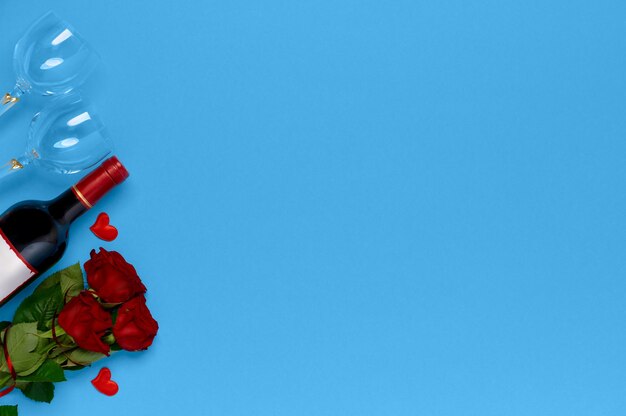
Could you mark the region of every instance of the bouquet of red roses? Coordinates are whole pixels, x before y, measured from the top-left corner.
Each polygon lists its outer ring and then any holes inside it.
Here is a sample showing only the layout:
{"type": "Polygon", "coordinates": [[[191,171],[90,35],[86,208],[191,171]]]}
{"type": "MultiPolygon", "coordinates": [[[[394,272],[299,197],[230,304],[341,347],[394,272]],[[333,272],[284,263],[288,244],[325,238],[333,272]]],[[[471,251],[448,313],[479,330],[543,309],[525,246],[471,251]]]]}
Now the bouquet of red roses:
{"type": "Polygon", "coordinates": [[[81,369],[119,350],[136,351],[148,349],[158,331],[158,324],[152,316],[146,304],[145,294],[146,288],[133,267],[118,252],[102,249],[98,252],[92,250],[90,259],[84,264],[87,286],[79,263],[58,272],[45,279],[17,308],[12,322],[0,322],[0,389],[0,397],[17,388],[26,396],[34,400],[50,402],[54,395],[54,383],[65,381],[64,371],[81,369]]]}

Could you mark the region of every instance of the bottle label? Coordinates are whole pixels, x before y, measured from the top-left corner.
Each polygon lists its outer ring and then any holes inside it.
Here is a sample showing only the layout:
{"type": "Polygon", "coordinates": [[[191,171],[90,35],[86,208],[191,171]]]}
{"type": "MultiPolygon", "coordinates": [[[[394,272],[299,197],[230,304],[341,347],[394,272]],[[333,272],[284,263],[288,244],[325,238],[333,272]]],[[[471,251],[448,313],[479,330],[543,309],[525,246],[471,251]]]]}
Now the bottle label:
{"type": "Polygon", "coordinates": [[[26,283],[36,274],[36,270],[27,263],[14,248],[6,238],[0,229],[0,301],[4,300],[26,283]]]}

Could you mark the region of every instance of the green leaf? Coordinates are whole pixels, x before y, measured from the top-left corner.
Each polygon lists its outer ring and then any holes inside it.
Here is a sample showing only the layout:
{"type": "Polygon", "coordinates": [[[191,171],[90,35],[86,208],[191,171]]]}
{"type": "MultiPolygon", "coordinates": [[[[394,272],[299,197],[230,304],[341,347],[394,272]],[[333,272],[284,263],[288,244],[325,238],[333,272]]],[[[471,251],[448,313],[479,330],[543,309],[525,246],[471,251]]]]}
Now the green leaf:
{"type": "Polygon", "coordinates": [[[40,332],[39,335],[41,337],[50,339],[54,339],[55,336],[59,339],[64,335],[66,334],[65,330],[61,327],[57,325],[56,324],[54,334],[51,328],[50,330],[44,332],[40,332]]]}
{"type": "Polygon", "coordinates": [[[50,358],[55,358],[63,354],[63,353],[67,353],[71,350],[76,348],[76,346],[55,346],[51,351],[48,356],[50,358]]]}
{"type": "Polygon", "coordinates": [[[35,288],[34,293],[36,293],[42,290],[55,286],[61,287],[62,284],[61,281],[64,276],[66,281],[65,286],[66,290],[69,286],[73,286],[73,284],[68,284],[68,282],[78,282],[79,278],[82,286],[83,278],[82,271],[80,267],[80,262],[65,269],[60,270],[52,274],[44,280],[35,288]]]}
{"type": "Polygon", "coordinates": [[[51,328],[55,315],[59,313],[64,304],[60,286],[51,286],[36,292],[28,297],[20,304],[15,313],[13,320],[14,324],[21,323],[28,323],[33,322],[37,323],[37,328],[44,330],[51,328]]]}
{"type": "Polygon", "coordinates": [[[65,366],[65,370],[70,371],[74,371],[81,370],[86,367],[85,366],[79,365],[74,365],[66,367],[65,366]]]}
{"type": "Polygon", "coordinates": [[[59,354],[61,355],[57,355],[54,357],[49,358],[53,360],[61,366],[66,369],[67,357],[65,354],[59,354]]]}
{"type": "Polygon", "coordinates": [[[18,376],[18,381],[43,382],[61,382],[66,380],[63,369],[62,370],[61,366],[52,360],[45,360],[43,364],[35,371],[32,374],[24,376],[18,376]]]}
{"type": "Polygon", "coordinates": [[[8,331],[7,340],[7,347],[11,361],[16,372],[19,373],[35,368],[43,362],[41,354],[33,353],[38,344],[39,338],[37,335],[37,323],[21,323],[13,326],[8,331]]]}
{"type": "Polygon", "coordinates": [[[3,388],[9,385],[12,380],[11,374],[7,372],[1,371],[0,374],[0,388],[3,388]]]}
{"type": "Polygon", "coordinates": [[[60,279],[61,293],[65,296],[67,300],[78,295],[85,288],[82,270],[79,263],[76,264],[58,272],[60,279]]]}
{"type": "Polygon", "coordinates": [[[38,343],[36,347],[34,352],[38,353],[42,355],[45,355],[57,345],[54,341],[54,340],[47,338],[41,336],[41,333],[38,333],[38,343]]]}
{"type": "Polygon", "coordinates": [[[58,287],[60,291],[60,272],[55,272],[57,273],[54,273],[44,280],[37,286],[33,292],[33,294],[36,294],[44,290],[48,289],[52,287],[58,287]]]}
{"type": "Polygon", "coordinates": [[[0,331],[2,331],[6,328],[11,325],[11,322],[7,321],[1,321],[0,324],[0,331]]]}
{"type": "Polygon", "coordinates": [[[21,371],[16,371],[17,375],[20,376],[26,376],[31,374],[37,370],[43,363],[46,359],[46,355],[42,355],[34,353],[38,357],[30,367],[25,370],[21,371]]]}
{"type": "Polygon", "coordinates": [[[8,366],[6,361],[4,352],[2,347],[0,347],[0,371],[3,372],[9,372],[8,366]]]}
{"type": "Polygon", "coordinates": [[[82,366],[86,366],[91,364],[94,362],[106,357],[106,355],[101,353],[89,351],[81,348],[77,348],[69,353],[68,357],[71,362],[75,365],[77,364],[82,366]]]}
{"type": "Polygon", "coordinates": [[[18,414],[17,405],[13,406],[3,405],[4,406],[0,406],[0,416],[18,416],[18,414]]]}
{"type": "Polygon", "coordinates": [[[54,396],[54,384],[50,382],[31,382],[33,383],[18,384],[18,386],[24,395],[29,398],[36,401],[50,403],[54,396]]]}

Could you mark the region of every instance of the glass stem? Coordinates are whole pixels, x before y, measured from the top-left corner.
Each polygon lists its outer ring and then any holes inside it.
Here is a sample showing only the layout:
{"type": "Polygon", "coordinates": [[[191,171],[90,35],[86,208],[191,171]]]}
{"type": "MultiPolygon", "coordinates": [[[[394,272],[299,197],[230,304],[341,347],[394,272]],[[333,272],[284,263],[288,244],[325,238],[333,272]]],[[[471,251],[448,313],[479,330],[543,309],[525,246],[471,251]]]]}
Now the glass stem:
{"type": "Polygon", "coordinates": [[[27,89],[24,87],[26,86],[23,81],[18,80],[15,86],[12,91],[4,94],[0,99],[0,117],[4,114],[18,102],[19,102],[21,97],[27,89]]]}
{"type": "Polygon", "coordinates": [[[0,167],[0,181],[14,172],[20,171],[29,164],[30,161],[26,156],[15,159],[16,158],[12,159],[8,162],[1,166],[0,167]]]}

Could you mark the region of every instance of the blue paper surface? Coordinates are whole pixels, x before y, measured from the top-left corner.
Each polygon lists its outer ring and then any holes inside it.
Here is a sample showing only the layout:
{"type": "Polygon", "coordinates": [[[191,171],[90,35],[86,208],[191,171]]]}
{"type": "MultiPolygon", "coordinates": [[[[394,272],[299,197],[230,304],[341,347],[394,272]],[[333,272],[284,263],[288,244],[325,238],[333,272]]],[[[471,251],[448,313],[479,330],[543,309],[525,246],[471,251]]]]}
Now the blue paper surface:
{"type": "MultiPolygon", "coordinates": [[[[152,348],[146,353],[121,353],[84,371],[69,373],[51,405],[30,402],[17,391],[0,400],[0,404],[19,403],[21,415],[452,415],[623,415],[626,411],[626,117],[626,3],[618,1],[337,1],[134,1],[26,0],[0,3],[0,86],[12,88],[12,47],[29,23],[51,8],[72,23],[100,53],[103,64],[82,90],[97,106],[117,145],[117,154],[131,172],[130,179],[75,225],[67,254],[57,268],[88,259],[89,249],[101,246],[120,251],[135,266],[149,288],[148,303],[162,328],[152,348]],[[109,213],[121,236],[112,243],[99,242],[87,229],[101,210],[109,213]],[[89,382],[105,364],[121,388],[112,399],[96,392],[89,382]]],[[[79,177],[55,179],[35,171],[21,173],[0,184],[0,211],[22,199],[51,199],[79,177]]],[[[23,149],[30,118],[45,102],[27,98],[0,120],[0,158],[8,160],[23,149]]],[[[28,290],[0,310],[0,318],[8,318],[28,290]]]]}

